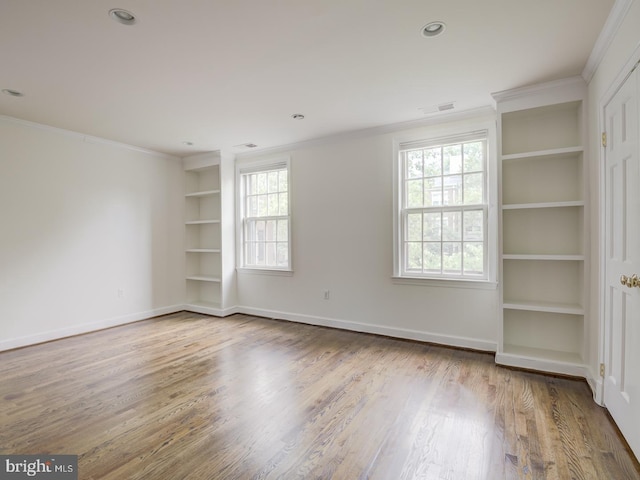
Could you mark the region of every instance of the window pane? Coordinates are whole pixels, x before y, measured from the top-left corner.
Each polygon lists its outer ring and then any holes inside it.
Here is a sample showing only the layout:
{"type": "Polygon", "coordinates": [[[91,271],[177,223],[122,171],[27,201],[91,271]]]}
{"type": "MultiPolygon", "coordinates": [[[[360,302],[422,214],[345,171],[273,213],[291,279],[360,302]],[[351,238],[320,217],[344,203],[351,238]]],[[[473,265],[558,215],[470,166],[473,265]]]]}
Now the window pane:
{"type": "Polygon", "coordinates": [[[255,182],[255,193],[260,193],[258,194],[267,193],[267,174],[265,173],[258,173],[253,175],[255,182]]]}
{"type": "Polygon", "coordinates": [[[246,186],[247,194],[250,195],[255,194],[256,192],[257,177],[256,174],[246,175],[246,186]]]}
{"type": "Polygon", "coordinates": [[[484,251],[483,244],[479,242],[470,243],[465,241],[464,248],[464,272],[470,274],[475,274],[482,275],[484,272],[484,251]]]}
{"type": "Polygon", "coordinates": [[[274,193],[278,191],[278,172],[276,171],[272,171],[268,173],[268,192],[270,193],[274,193]]]}
{"type": "Polygon", "coordinates": [[[432,178],[425,179],[426,184],[425,193],[425,206],[442,206],[442,177],[434,177],[432,178]]]}
{"type": "Polygon", "coordinates": [[[441,274],[441,243],[430,242],[424,244],[424,268],[425,272],[441,274]]]}
{"type": "Polygon", "coordinates": [[[444,192],[442,205],[462,205],[462,175],[443,176],[443,192],[444,192]]]}
{"type": "Polygon", "coordinates": [[[464,171],[468,173],[469,172],[482,171],[484,162],[483,163],[484,153],[484,142],[473,142],[464,144],[464,171]]]}
{"type": "Polygon", "coordinates": [[[245,246],[245,253],[246,263],[251,265],[255,264],[256,253],[255,248],[255,244],[250,242],[247,242],[245,246]]]}
{"type": "Polygon", "coordinates": [[[412,208],[419,207],[423,206],[423,180],[410,180],[406,182],[407,192],[407,196],[406,201],[407,207],[412,208]]]}
{"type": "Polygon", "coordinates": [[[451,145],[443,147],[443,175],[462,173],[462,145],[451,145]]]}
{"type": "Polygon", "coordinates": [[[441,241],[441,215],[443,215],[439,212],[437,213],[424,213],[423,240],[428,241],[441,241]]]}
{"type": "Polygon", "coordinates": [[[442,175],[442,168],[441,147],[438,147],[425,150],[424,169],[424,176],[427,177],[434,176],[438,176],[442,175]]]}
{"type": "Polygon", "coordinates": [[[400,259],[403,272],[428,277],[449,276],[462,277],[466,276],[487,278],[483,270],[487,254],[486,231],[488,207],[486,203],[487,138],[457,142],[453,139],[444,140],[443,144],[415,150],[403,150],[396,166],[402,173],[399,179],[402,190],[402,210],[397,227],[403,229],[401,233],[403,245],[400,259]]]}
{"type": "Polygon", "coordinates": [[[406,178],[410,179],[413,178],[421,178],[423,175],[423,170],[422,151],[417,150],[407,152],[407,165],[406,178]]]}
{"type": "Polygon", "coordinates": [[[244,243],[241,249],[243,255],[242,266],[264,268],[285,268],[289,266],[290,257],[289,248],[289,236],[288,185],[288,172],[286,168],[274,169],[241,174],[244,197],[245,208],[242,212],[243,238],[244,243]],[[258,220],[247,220],[252,217],[264,219],[258,220]]]}
{"type": "Polygon", "coordinates": [[[251,196],[247,198],[247,216],[253,217],[257,216],[258,210],[258,205],[257,198],[253,196],[251,196]]]}
{"type": "Polygon", "coordinates": [[[286,170],[282,170],[278,172],[279,183],[279,187],[278,189],[280,192],[284,192],[288,191],[288,183],[287,172],[286,170]]]}
{"type": "Polygon", "coordinates": [[[266,248],[266,257],[265,264],[268,265],[275,265],[276,263],[276,243],[274,242],[268,242],[270,243],[266,243],[265,250],[266,248]]]}
{"type": "Polygon", "coordinates": [[[267,216],[268,214],[268,210],[267,195],[259,195],[255,198],[257,198],[258,206],[258,210],[257,215],[260,216],[267,216]]]}
{"type": "Polygon", "coordinates": [[[277,241],[280,242],[287,242],[288,240],[288,220],[278,220],[277,223],[277,241]]]}
{"type": "Polygon", "coordinates": [[[462,270],[461,266],[462,262],[461,249],[461,244],[457,242],[445,242],[443,245],[443,255],[442,253],[443,261],[443,272],[450,274],[460,274],[462,270]]]}
{"type": "Polygon", "coordinates": [[[483,224],[484,213],[481,209],[476,211],[470,211],[464,212],[464,240],[469,241],[469,240],[476,241],[483,241],[484,239],[483,224]]]}
{"type": "Polygon", "coordinates": [[[407,214],[407,241],[422,241],[422,214],[407,214]]]}
{"type": "Polygon", "coordinates": [[[276,220],[269,220],[267,221],[266,222],[266,233],[265,240],[268,242],[276,241],[276,220]]]}
{"type": "Polygon", "coordinates": [[[461,212],[443,212],[442,216],[442,220],[443,240],[458,241],[462,240],[461,235],[461,212]]]}
{"type": "Polygon", "coordinates": [[[281,215],[288,215],[288,194],[286,193],[280,193],[279,196],[279,209],[278,214],[281,215]]]}
{"type": "Polygon", "coordinates": [[[483,173],[475,173],[464,176],[464,203],[468,205],[482,204],[483,200],[483,173]]]}
{"type": "Polygon", "coordinates": [[[407,271],[422,271],[422,242],[407,242],[406,245],[405,257],[406,259],[406,267],[407,271]]]}
{"type": "Polygon", "coordinates": [[[266,230],[265,221],[257,221],[253,224],[255,225],[254,229],[254,235],[252,239],[254,241],[258,242],[262,242],[266,241],[265,230],[266,230]]]}
{"type": "Polygon", "coordinates": [[[284,242],[279,242],[277,245],[277,265],[281,267],[286,267],[288,264],[288,243],[284,242]]]}
{"type": "Polygon", "coordinates": [[[265,243],[256,243],[255,246],[256,252],[255,256],[256,256],[254,264],[257,265],[261,266],[265,264],[265,257],[266,259],[265,250],[265,243]]]}
{"type": "Polygon", "coordinates": [[[279,210],[278,199],[278,194],[273,194],[273,193],[268,195],[268,214],[269,216],[273,216],[278,215],[279,210]]]}

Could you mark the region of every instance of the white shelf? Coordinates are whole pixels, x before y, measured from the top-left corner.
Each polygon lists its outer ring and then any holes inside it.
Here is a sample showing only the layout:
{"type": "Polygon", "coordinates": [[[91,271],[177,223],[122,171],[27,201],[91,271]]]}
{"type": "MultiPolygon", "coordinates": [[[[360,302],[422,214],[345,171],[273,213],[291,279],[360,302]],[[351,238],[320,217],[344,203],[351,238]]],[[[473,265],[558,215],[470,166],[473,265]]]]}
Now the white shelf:
{"type": "Polygon", "coordinates": [[[200,220],[186,221],[185,224],[188,225],[196,225],[215,224],[219,224],[221,220],[208,219],[206,220],[200,220]]]}
{"type": "Polygon", "coordinates": [[[502,207],[503,210],[510,210],[533,209],[553,208],[574,207],[584,207],[584,201],[564,201],[562,202],[551,202],[533,203],[511,204],[503,204],[502,207]]]}
{"type": "Polygon", "coordinates": [[[588,269],[585,247],[586,185],[585,147],[587,143],[584,102],[587,86],[581,81],[568,84],[550,84],[500,97],[498,101],[500,156],[501,278],[500,339],[495,360],[499,364],[563,374],[584,376],[586,369],[582,356],[585,350],[586,316],[585,273],[588,269]]]}
{"type": "Polygon", "coordinates": [[[197,248],[193,248],[191,249],[187,249],[186,252],[189,253],[221,253],[221,250],[219,249],[198,248],[197,248]]]}
{"type": "Polygon", "coordinates": [[[198,197],[202,197],[211,196],[215,195],[220,194],[220,190],[205,190],[207,191],[202,191],[185,194],[185,197],[191,198],[198,197]]]}
{"type": "Polygon", "coordinates": [[[505,254],[502,256],[503,260],[513,260],[550,261],[585,261],[585,255],[567,255],[533,254],[505,254]]]}
{"type": "Polygon", "coordinates": [[[222,279],[215,277],[203,275],[193,275],[191,276],[187,276],[186,279],[188,280],[206,282],[220,283],[222,279]]]}
{"type": "Polygon", "coordinates": [[[518,310],[542,312],[578,315],[584,315],[584,308],[577,304],[567,304],[554,302],[534,301],[521,301],[509,299],[505,299],[503,305],[504,309],[518,310]]]}
{"type": "Polygon", "coordinates": [[[530,159],[535,158],[539,158],[559,156],[563,156],[569,154],[576,154],[584,152],[584,148],[581,146],[577,146],[573,147],[560,148],[552,149],[512,154],[504,155],[502,157],[502,161],[509,161],[530,159]]]}

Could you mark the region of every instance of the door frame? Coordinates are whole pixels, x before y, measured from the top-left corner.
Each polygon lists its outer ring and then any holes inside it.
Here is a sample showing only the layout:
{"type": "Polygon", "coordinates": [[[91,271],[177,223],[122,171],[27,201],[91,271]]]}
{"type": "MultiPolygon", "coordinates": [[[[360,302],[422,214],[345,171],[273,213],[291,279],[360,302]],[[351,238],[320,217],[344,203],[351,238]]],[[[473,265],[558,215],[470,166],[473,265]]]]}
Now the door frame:
{"type": "MultiPolygon", "coordinates": [[[[605,354],[606,350],[606,323],[605,298],[607,285],[606,278],[606,217],[606,167],[605,163],[606,157],[606,148],[602,146],[600,138],[601,133],[606,131],[606,125],[605,108],[617,93],[640,60],[640,43],[632,53],[625,64],[620,70],[599,101],[598,112],[598,131],[597,140],[599,145],[598,164],[599,181],[598,186],[598,202],[599,212],[598,216],[599,258],[598,286],[599,318],[598,364],[606,364],[605,354]]],[[[594,399],[599,405],[604,406],[604,378],[598,370],[593,376],[595,380],[594,399]]]]}

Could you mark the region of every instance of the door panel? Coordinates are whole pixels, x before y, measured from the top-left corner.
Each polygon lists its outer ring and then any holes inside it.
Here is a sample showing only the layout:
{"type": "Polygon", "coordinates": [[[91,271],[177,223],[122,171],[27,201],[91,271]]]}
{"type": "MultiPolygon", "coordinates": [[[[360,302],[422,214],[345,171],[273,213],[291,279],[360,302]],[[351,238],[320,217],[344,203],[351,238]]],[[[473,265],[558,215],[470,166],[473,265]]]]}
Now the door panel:
{"type": "Polygon", "coordinates": [[[605,360],[604,402],[635,454],[640,457],[640,287],[621,282],[621,276],[631,277],[635,274],[640,277],[640,188],[639,148],[640,126],[638,106],[639,77],[637,70],[632,72],[615,96],[605,107],[605,116],[607,128],[607,145],[605,153],[605,206],[605,271],[607,286],[605,290],[605,360]]]}

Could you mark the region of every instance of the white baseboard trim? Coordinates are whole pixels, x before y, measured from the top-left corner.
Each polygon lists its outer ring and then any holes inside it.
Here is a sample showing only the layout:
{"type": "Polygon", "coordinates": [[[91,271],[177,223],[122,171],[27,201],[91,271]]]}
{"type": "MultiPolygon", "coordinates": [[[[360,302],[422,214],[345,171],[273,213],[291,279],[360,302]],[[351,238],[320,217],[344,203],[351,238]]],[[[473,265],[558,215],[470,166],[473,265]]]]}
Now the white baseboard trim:
{"type": "Polygon", "coordinates": [[[182,310],[190,312],[211,315],[219,317],[225,317],[237,313],[241,313],[236,306],[222,309],[221,308],[202,306],[204,305],[188,304],[184,304],[182,310]]]}
{"type": "Polygon", "coordinates": [[[592,391],[594,400],[599,406],[604,406],[603,389],[603,378],[597,374],[592,368],[587,368],[588,376],[586,379],[592,391]]]}
{"type": "Polygon", "coordinates": [[[504,353],[496,353],[496,364],[501,365],[554,374],[558,374],[584,378],[588,380],[589,376],[588,373],[589,369],[586,365],[575,363],[561,362],[535,358],[519,355],[515,355],[504,353]]]}
{"type": "Polygon", "coordinates": [[[91,332],[151,318],[157,316],[179,312],[184,310],[184,305],[179,304],[146,311],[129,314],[117,317],[113,317],[92,322],[72,326],[60,329],[47,331],[32,335],[4,340],[0,341],[0,351],[8,350],[37,344],[59,339],[91,332]]]}
{"type": "Polygon", "coordinates": [[[422,331],[369,324],[345,320],[263,309],[244,306],[237,306],[237,313],[252,315],[290,321],[312,325],[329,327],[351,331],[383,335],[391,337],[418,341],[469,349],[492,352],[496,352],[496,343],[488,340],[482,340],[464,337],[445,335],[422,331]]]}

